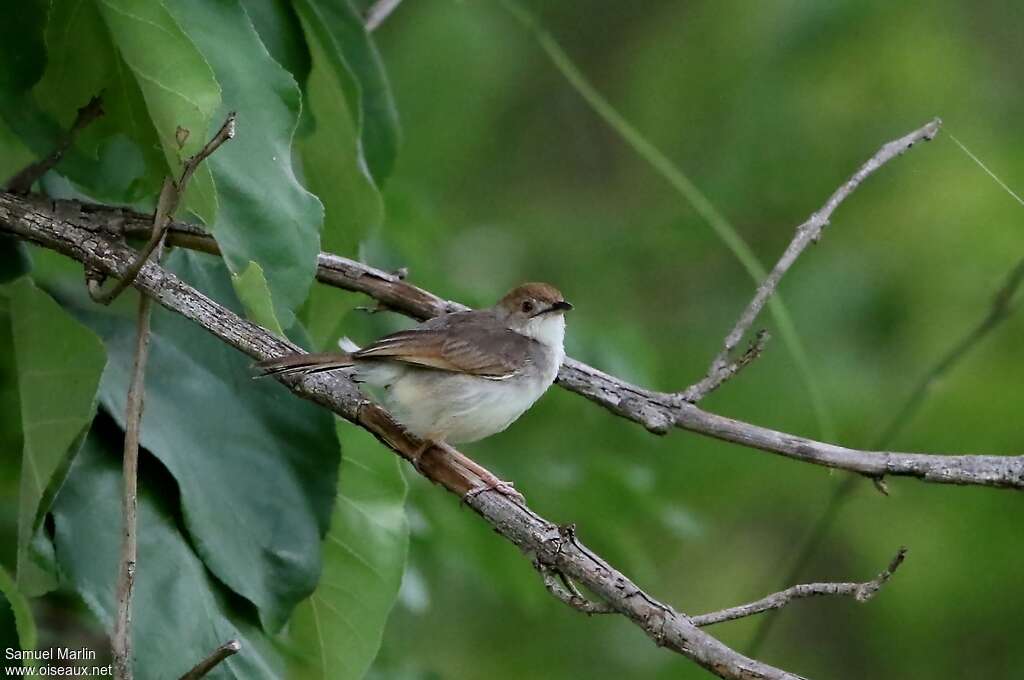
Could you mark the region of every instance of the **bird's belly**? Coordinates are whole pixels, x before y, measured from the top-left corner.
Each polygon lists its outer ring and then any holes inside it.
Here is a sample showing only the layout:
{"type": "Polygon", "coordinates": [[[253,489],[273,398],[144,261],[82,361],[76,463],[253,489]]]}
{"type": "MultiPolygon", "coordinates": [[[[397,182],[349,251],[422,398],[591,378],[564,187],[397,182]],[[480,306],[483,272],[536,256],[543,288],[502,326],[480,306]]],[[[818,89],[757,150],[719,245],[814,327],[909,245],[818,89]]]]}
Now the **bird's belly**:
{"type": "Polygon", "coordinates": [[[549,385],[540,380],[527,380],[516,378],[500,381],[436,371],[414,369],[406,372],[391,384],[386,393],[387,406],[406,429],[419,438],[452,443],[474,442],[504,430],[536,402],[549,385]]]}

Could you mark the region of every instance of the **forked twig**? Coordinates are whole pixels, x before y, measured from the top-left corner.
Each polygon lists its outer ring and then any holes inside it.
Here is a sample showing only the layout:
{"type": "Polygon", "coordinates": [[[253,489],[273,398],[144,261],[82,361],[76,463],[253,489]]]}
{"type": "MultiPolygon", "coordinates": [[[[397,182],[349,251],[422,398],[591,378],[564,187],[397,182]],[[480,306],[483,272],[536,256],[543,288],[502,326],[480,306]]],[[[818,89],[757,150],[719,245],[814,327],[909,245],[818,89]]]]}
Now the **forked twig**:
{"type": "Polygon", "coordinates": [[[869,581],[860,583],[839,583],[835,582],[800,584],[772,594],[753,602],[701,615],[691,617],[691,623],[701,627],[738,619],[783,607],[794,600],[818,596],[852,596],[859,602],[865,602],[871,599],[891,577],[903,562],[907,552],[906,547],[901,547],[888,566],[875,578],[869,581]]]}
{"type": "Polygon", "coordinates": [[[241,644],[239,640],[233,639],[220,646],[216,649],[207,657],[202,660],[186,673],[181,676],[179,680],[198,680],[204,677],[220,663],[229,657],[237,653],[241,648],[241,644]]]}
{"type": "MultiPolygon", "coordinates": [[[[133,677],[131,624],[133,595],[137,562],[137,513],[138,455],[144,398],[144,381],[150,337],[152,297],[142,295],[139,299],[133,367],[127,395],[123,457],[123,481],[122,504],[123,532],[116,587],[116,612],[111,638],[115,676],[121,680],[129,680],[133,677]]],[[[144,249],[138,254],[117,285],[105,293],[98,290],[98,281],[90,276],[87,280],[90,295],[99,302],[108,303],[133,282],[136,275],[150,258],[159,263],[163,252],[165,234],[190,180],[199,164],[234,134],[234,114],[230,114],[218,133],[194,156],[187,161],[179,180],[165,179],[153,218],[152,236],[144,249]]]]}
{"type": "Polygon", "coordinates": [[[680,392],[683,399],[695,404],[738,372],[738,368],[734,368],[729,358],[771,297],[775,293],[782,278],[800,255],[811,244],[817,242],[835,210],[869,176],[888,162],[902,154],[919,141],[930,141],[937,135],[942,121],[938,117],[920,128],[900,138],[885,144],[830,196],[823,207],[798,226],[792,240],[770,273],[758,287],[753,298],[725,338],[721,350],[713,359],[704,378],[680,392]]]}
{"type": "Polygon", "coordinates": [[[88,279],[88,291],[93,300],[102,304],[109,304],[131,285],[143,265],[162,242],[187,187],[189,181],[202,162],[218,149],[224,143],[235,136],[236,113],[231,112],[217,133],[193,156],[186,161],[179,179],[175,181],[170,178],[165,179],[158,201],[154,216],[150,238],[139,252],[137,257],[125,274],[107,291],[101,291],[99,281],[93,278],[88,279]]]}

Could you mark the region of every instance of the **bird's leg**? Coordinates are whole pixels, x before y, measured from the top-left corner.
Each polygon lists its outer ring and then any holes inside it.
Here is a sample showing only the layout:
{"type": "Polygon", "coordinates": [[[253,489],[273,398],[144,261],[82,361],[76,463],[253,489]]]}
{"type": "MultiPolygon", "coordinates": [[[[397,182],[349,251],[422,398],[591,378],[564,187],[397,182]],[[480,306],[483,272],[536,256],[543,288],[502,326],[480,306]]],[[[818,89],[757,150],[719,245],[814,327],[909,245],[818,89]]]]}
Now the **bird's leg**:
{"type": "Polygon", "coordinates": [[[434,442],[428,439],[424,439],[416,450],[410,454],[410,461],[417,471],[422,474],[425,472],[421,466],[421,461],[422,457],[431,447],[436,446],[434,442]]]}
{"type": "Polygon", "coordinates": [[[485,468],[466,456],[461,454],[447,446],[442,444],[445,449],[451,454],[465,467],[482,479],[483,483],[467,491],[463,498],[464,502],[486,491],[495,491],[521,503],[525,504],[525,497],[515,489],[513,483],[502,480],[485,468]]]}

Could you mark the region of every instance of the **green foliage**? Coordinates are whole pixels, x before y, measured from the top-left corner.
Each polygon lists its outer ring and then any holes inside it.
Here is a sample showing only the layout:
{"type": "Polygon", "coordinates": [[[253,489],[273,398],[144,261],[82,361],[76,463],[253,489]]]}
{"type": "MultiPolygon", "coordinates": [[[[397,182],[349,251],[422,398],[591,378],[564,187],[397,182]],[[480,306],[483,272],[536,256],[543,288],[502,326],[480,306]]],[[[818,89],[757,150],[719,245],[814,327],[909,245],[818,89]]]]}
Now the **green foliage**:
{"type": "MultiPolygon", "coordinates": [[[[106,116],[89,126],[40,184],[53,194],[149,208],[160,186],[235,110],[239,133],[201,167],[182,215],[214,229],[227,261],[173,252],[168,264],[192,285],[309,348],[330,348],[342,333],[361,343],[409,322],[391,315],[349,314],[363,297],[313,285],[316,250],[332,250],[386,268],[408,267],[415,282],[453,299],[482,306],[522,280],[551,280],[576,304],[567,334],[570,354],[641,385],[675,391],[697,378],[751,294],[750,273],[776,259],[793,231],[880,144],[940,114],[950,130],[1016,191],[1024,174],[1024,144],[1010,131],[1024,101],[1012,65],[1019,38],[1014,3],[941,3],[521,2],[536,18],[527,31],[495,3],[404,3],[372,37],[360,25],[370,0],[27,0],[0,22],[0,182],[53,149],[87,98],[102,91],[106,116]],[[395,99],[404,119],[400,156],[395,99]]],[[[250,380],[248,361],[163,310],[157,310],[143,426],[139,577],[135,613],[137,678],[172,678],[233,635],[244,648],[210,677],[335,678],[471,678],[480,677],[699,678],[707,673],[653,647],[621,618],[579,617],[546,595],[529,563],[450,497],[414,478],[406,500],[397,462],[376,443],[267,382],[250,380]]],[[[834,223],[782,282],[789,315],[761,318],[781,343],[704,403],[711,410],[801,435],[820,429],[803,384],[808,366],[835,416],[839,442],[863,447],[898,408],[920,374],[978,319],[1020,252],[1020,208],[944,136],[873,175],[834,216],[834,223]]],[[[564,391],[553,390],[507,432],[468,447],[466,452],[518,486],[538,511],[558,522],[576,522],[584,540],[661,598],[690,613],[719,608],[778,588],[797,545],[839,481],[826,471],[679,432],[658,439],[564,391]]],[[[1019,497],[985,490],[945,488],[894,480],[887,499],[862,484],[807,574],[809,580],[867,578],[905,541],[912,548],[904,570],[868,605],[819,600],[785,609],[763,657],[809,677],[900,677],[1010,677],[1020,669],[1019,581],[1019,497]]],[[[99,393],[103,410],[78,456],[71,427],[38,453],[56,465],[35,508],[20,508],[19,456],[0,456],[0,564],[13,574],[19,551],[43,567],[58,565],[59,589],[15,607],[38,612],[39,646],[105,638],[111,615],[120,529],[118,451],[137,296],[99,309],[82,294],[82,267],[58,255],[17,247],[0,241],[0,280],[32,279],[101,336],[110,359],[99,393]],[[18,526],[33,528],[26,552],[18,526]]],[[[951,452],[1019,452],[1024,319],[1018,313],[929,391],[927,402],[893,447],[951,452]]],[[[25,369],[9,323],[27,309],[56,326],[70,321],[34,288],[25,299],[0,298],[0,438],[8,451],[42,441],[22,426],[22,411],[80,414],[95,394],[54,389],[55,375],[32,380],[26,405],[18,377],[25,369]]],[[[79,327],[17,345],[61,368],[97,340],[79,327]]],[[[756,623],[717,626],[713,633],[742,650],[756,623]]],[[[15,611],[0,601],[0,632],[13,646],[15,611]]]]}
{"type": "Polygon", "coordinates": [[[336,506],[324,545],[324,564],[318,588],[296,611],[290,626],[290,636],[293,641],[294,677],[322,680],[356,680],[362,678],[377,654],[387,619],[401,583],[408,543],[408,524],[404,510],[406,487],[399,458],[381,455],[377,442],[369,435],[339,421],[338,436],[347,442],[336,506]]]}
{"type": "Polygon", "coordinates": [[[207,161],[214,173],[219,200],[218,216],[213,228],[229,268],[235,274],[240,274],[254,261],[262,268],[271,296],[275,315],[285,329],[293,324],[295,311],[306,298],[313,279],[319,247],[318,233],[323,216],[321,203],[300,184],[292,166],[292,139],[299,116],[300,93],[293,77],[271,58],[238,0],[211,3],[204,0],[174,0],[165,3],[212,69],[223,92],[223,105],[217,116],[222,120],[228,111],[238,111],[237,136],[207,161]]]}
{"type": "MultiPolygon", "coordinates": [[[[339,451],[330,414],[315,405],[289,397],[274,381],[253,381],[248,359],[180,316],[157,308],[153,315],[141,443],[163,463],[178,483],[185,529],[206,565],[222,582],[257,606],[264,626],[273,633],[279,630],[296,604],[315,589],[320,566],[320,539],[326,533],[336,486],[339,451]]],[[[130,318],[101,313],[82,299],[74,305],[75,312],[103,338],[111,359],[99,391],[102,405],[122,427],[134,344],[134,328],[130,318]]],[[[223,263],[206,255],[178,251],[167,260],[168,267],[218,301],[240,311],[223,263]]]]}
{"type": "Polygon", "coordinates": [[[69,315],[51,298],[27,279],[21,279],[4,290],[9,300],[13,347],[17,364],[23,444],[21,481],[19,498],[18,555],[16,576],[18,588],[30,595],[40,595],[56,586],[51,564],[38,564],[33,553],[33,543],[43,539],[37,532],[53,494],[62,481],[70,458],[77,449],[95,413],[97,388],[106,360],[104,350],[98,338],[69,315]]]}
{"type": "MultiPolygon", "coordinates": [[[[178,512],[166,490],[173,484],[151,459],[142,460],[138,506],[138,552],[133,631],[136,676],[148,678],[177,678],[208,653],[231,638],[239,638],[243,650],[220,666],[214,677],[251,680],[282,677],[281,663],[269,639],[248,619],[245,604],[227,594],[195,554],[186,535],[179,528],[178,512]]],[[[105,626],[113,625],[114,593],[120,542],[120,444],[114,440],[108,423],[100,422],[90,433],[54,506],[55,539],[61,567],[76,591],[105,626]]]]}
{"type": "Polygon", "coordinates": [[[35,649],[37,645],[37,627],[28,600],[18,587],[15,581],[5,568],[0,567],[0,600],[5,600],[13,615],[17,637],[17,643],[21,650],[35,649]]]}
{"type": "MultiPolygon", "coordinates": [[[[163,3],[158,0],[97,0],[97,4],[118,50],[141,90],[151,120],[171,174],[178,175],[183,160],[199,151],[205,144],[212,120],[221,103],[221,89],[206,59],[180,27],[163,3]]],[[[184,205],[207,224],[213,224],[218,210],[218,199],[209,166],[203,165],[190,182],[184,205]]]]}
{"type": "Polygon", "coordinates": [[[319,50],[325,65],[330,69],[345,95],[351,117],[359,134],[360,155],[372,179],[378,186],[382,186],[392,171],[399,140],[398,118],[379,54],[363,27],[362,20],[348,0],[299,0],[297,8],[306,30],[308,42],[319,50]]]}
{"type": "Polygon", "coordinates": [[[233,274],[231,280],[235,291],[249,318],[281,337],[285,336],[280,324],[275,315],[271,302],[271,297],[268,285],[262,269],[257,263],[250,261],[248,267],[240,274],[233,274]]]}

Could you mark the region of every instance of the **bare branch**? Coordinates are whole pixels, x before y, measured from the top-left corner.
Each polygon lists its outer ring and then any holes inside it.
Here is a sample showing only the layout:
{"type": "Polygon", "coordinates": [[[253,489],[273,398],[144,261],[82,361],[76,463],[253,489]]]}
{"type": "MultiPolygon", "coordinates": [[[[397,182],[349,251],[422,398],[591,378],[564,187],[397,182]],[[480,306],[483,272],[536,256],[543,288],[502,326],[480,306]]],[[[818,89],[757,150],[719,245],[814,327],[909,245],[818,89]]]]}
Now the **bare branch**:
{"type": "MultiPolygon", "coordinates": [[[[1024,489],[1024,456],[980,455],[947,455],[858,450],[784,433],[705,411],[676,394],[653,391],[629,383],[569,357],[562,366],[556,383],[594,402],[617,415],[637,423],[656,434],[666,434],[674,427],[817,465],[861,473],[870,477],[905,476],[936,483],[1024,489]]],[[[317,279],[325,284],[368,295],[390,308],[417,319],[429,318],[445,312],[464,310],[468,307],[440,297],[393,274],[337,255],[321,252],[318,261],[317,279]]],[[[34,229],[26,220],[41,220],[92,231],[94,238],[106,233],[109,223],[117,220],[129,234],[148,233],[145,216],[120,209],[69,202],[39,206],[26,199],[0,194],[0,217],[3,229],[38,242],[34,229]]],[[[175,222],[169,233],[170,243],[216,254],[220,252],[214,239],[195,226],[175,222]]]]}
{"type": "MultiPolygon", "coordinates": [[[[944,355],[924,373],[904,403],[874,442],[875,448],[889,445],[911,421],[934,385],[977,346],[992,331],[1013,312],[1016,294],[1024,279],[1024,258],[1007,275],[1004,283],[995,294],[987,314],[976,326],[971,329],[944,355]]],[[[786,578],[783,583],[793,582],[800,577],[811,558],[817,551],[838,516],[840,509],[862,479],[857,475],[849,475],[836,485],[823,511],[800,549],[786,578]]],[[[768,636],[779,613],[773,612],[762,620],[747,650],[748,654],[755,655],[768,636]]],[[[884,480],[877,478],[872,478],[877,486],[881,484],[884,493],[884,480]]]]}
{"type": "MultiPolygon", "coordinates": [[[[355,384],[344,377],[325,373],[303,377],[286,375],[279,379],[295,394],[319,404],[367,430],[407,461],[416,457],[416,471],[461,498],[500,534],[534,559],[576,581],[643,630],[656,643],[685,656],[720,677],[742,680],[789,680],[799,677],[743,656],[693,625],[687,617],[653,598],[582,543],[570,528],[561,527],[539,516],[526,506],[497,491],[485,491],[466,497],[467,492],[486,484],[462,454],[449,447],[431,447],[423,451],[422,443],[409,436],[380,406],[365,400],[355,384]]],[[[150,260],[143,265],[132,285],[163,306],[191,320],[231,346],[259,361],[301,351],[295,345],[236,315],[150,260]]],[[[93,229],[86,229],[52,213],[50,204],[36,205],[10,194],[0,194],[0,228],[62,253],[113,276],[123,276],[135,257],[135,251],[93,229]]]]}
{"type": "Polygon", "coordinates": [[[30,191],[33,184],[41,178],[44,174],[57,165],[74,142],[79,132],[96,119],[104,115],[101,98],[94,95],[86,105],[78,109],[75,120],[70,128],[59,141],[52,152],[44,158],[29,165],[12,177],[7,184],[7,191],[17,194],[26,194],[30,191]]]}
{"type": "Polygon", "coordinates": [[[907,552],[907,548],[901,548],[887,567],[874,579],[861,583],[816,583],[795,585],[785,590],[775,593],[753,602],[718,611],[691,617],[692,624],[702,627],[742,618],[783,607],[793,600],[818,596],[852,596],[859,602],[865,602],[872,598],[889,579],[903,561],[907,552]]]}
{"type": "Polygon", "coordinates": [[[365,27],[368,32],[373,32],[381,25],[400,4],[402,0],[376,0],[367,13],[365,27]]]}
{"type": "Polygon", "coordinates": [[[237,653],[241,648],[240,640],[234,639],[225,643],[216,649],[207,657],[182,676],[179,680],[198,680],[204,677],[216,667],[220,663],[229,657],[237,653]]]}
{"type": "Polygon", "coordinates": [[[836,190],[821,209],[810,216],[807,221],[797,227],[794,237],[766,279],[758,288],[753,298],[725,338],[722,348],[712,361],[704,378],[680,393],[687,402],[696,403],[735,374],[736,370],[730,370],[730,355],[740,342],[777,288],[781,279],[804,250],[812,243],[817,242],[836,208],[869,176],[889,161],[901,155],[919,141],[930,141],[938,134],[942,121],[937,118],[919,129],[886,144],[873,156],[845,183],[836,190]]]}

